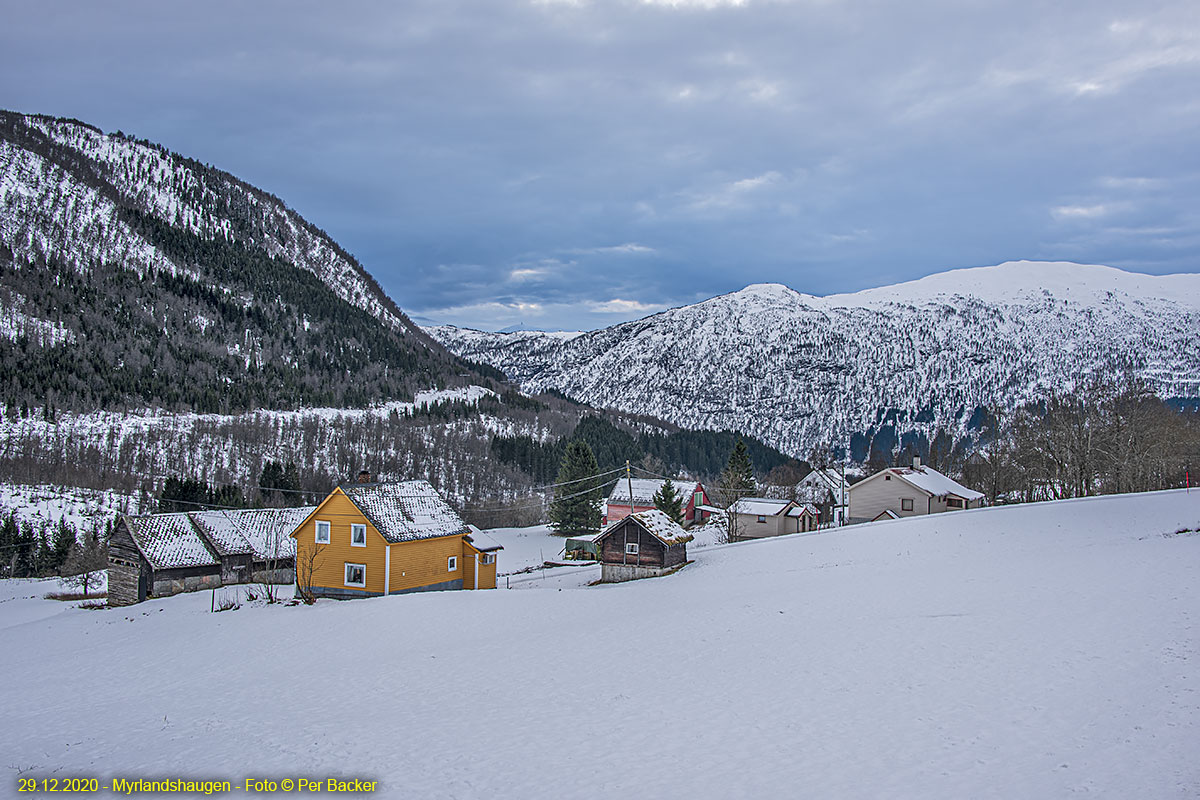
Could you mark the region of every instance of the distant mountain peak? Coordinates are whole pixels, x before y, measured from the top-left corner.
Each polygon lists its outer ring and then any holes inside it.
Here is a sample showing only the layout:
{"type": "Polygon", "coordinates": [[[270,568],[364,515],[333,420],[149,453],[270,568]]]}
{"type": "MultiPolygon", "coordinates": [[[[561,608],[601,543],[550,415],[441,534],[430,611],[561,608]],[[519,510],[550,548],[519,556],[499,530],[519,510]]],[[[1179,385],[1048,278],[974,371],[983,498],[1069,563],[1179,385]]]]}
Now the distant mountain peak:
{"type": "Polygon", "coordinates": [[[901,284],[824,297],[807,296],[778,283],[759,283],[731,293],[566,340],[528,334],[519,340],[449,328],[436,329],[435,336],[455,353],[496,366],[530,390],[557,389],[592,405],[657,416],[684,427],[743,430],[801,458],[819,441],[846,446],[852,435],[877,435],[886,427],[894,435],[932,438],[939,429],[964,434],[976,407],[1009,408],[1043,398],[1050,391],[1071,390],[1090,376],[1139,375],[1163,396],[1200,397],[1200,350],[1195,347],[1196,321],[1200,308],[1200,274],[1151,276],[1103,266],[1058,262],[1017,261],[935,274],[901,284]]]}

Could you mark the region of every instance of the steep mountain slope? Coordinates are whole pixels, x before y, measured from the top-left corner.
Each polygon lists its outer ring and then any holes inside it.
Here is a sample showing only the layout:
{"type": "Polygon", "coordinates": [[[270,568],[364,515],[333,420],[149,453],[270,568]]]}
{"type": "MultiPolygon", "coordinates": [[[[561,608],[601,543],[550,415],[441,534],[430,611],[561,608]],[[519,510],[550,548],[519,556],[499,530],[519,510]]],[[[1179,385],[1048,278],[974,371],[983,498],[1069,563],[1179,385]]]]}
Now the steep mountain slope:
{"type": "Polygon", "coordinates": [[[852,435],[887,427],[928,437],[938,428],[963,432],[978,407],[1011,407],[1043,397],[1048,391],[1073,388],[1093,374],[1111,377],[1127,372],[1143,377],[1164,397],[1200,396],[1200,275],[1147,276],[1104,267],[1062,263],[1015,262],[992,267],[957,270],[894,286],[823,298],[802,294],[779,284],[757,284],[737,292],[579,336],[486,333],[441,326],[428,331],[458,354],[497,366],[529,389],[557,389],[590,404],[655,415],[685,427],[742,429],[785,451],[801,456],[821,441],[844,446],[852,435]]]}
{"type": "Polygon", "coordinates": [[[329,238],[274,197],[216,169],[120,134],[108,135],[77,121],[0,112],[0,371],[12,378],[2,399],[83,409],[138,404],[220,411],[313,404],[350,405],[408,396],[414,388],[434,385],[467,369],[413,325],[354,259],[329,238]]]}

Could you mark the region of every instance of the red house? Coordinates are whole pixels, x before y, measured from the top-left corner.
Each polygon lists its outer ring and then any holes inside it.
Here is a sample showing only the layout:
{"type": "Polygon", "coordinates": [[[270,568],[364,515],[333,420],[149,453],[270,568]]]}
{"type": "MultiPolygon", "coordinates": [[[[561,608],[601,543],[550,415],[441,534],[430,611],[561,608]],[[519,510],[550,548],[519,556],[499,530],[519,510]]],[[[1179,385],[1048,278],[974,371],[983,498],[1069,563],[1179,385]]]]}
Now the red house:
{"type": "MultiPolygon", "coordinates": [[[[602,528],[633,513],[655,509],[653,498],[661,489],[666,480],[636,478],[632,479],[620,478],[607,500],[602,519],[602,528]],[[632,488],[632,503],[630,496],[630,488],[632,488]]],[[[681,506],[684,527],[703,522],[711,513],[703,510],[699,506],[709,505],[705,490],[700,483],[686,479],[671,479],[676,492],[682,499],[681,506]]]]}

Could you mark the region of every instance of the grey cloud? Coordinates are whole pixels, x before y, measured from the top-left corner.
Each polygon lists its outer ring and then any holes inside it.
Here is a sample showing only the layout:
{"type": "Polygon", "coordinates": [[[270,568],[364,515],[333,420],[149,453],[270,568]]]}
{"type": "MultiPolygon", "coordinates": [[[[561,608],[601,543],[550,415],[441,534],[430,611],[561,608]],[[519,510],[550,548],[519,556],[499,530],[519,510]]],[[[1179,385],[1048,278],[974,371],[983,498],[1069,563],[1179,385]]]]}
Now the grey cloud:
{"type": "Polygon", "coordinates": [[[1192,2],[1052,4],[1026,2],[754,2],[706,7],[612,3],[417,2],[401,4],[214,3],[193,7],[141,2],[112,5],[79,2],[9,8],[0,38],[0,88],[9,108],[78,117],[112,130],[120,128],[224,168],[280,196],[355,253],[401,305],[419,315],[457,307],[576,308],[582,320],[600,320],[596,313],[683,303],[760,280],[779,280],[811,293],[846,291],[943,269],[1029,257],[1062,258],[1153,270],[1197,269],[1197,220],[1185,212],[1200,200],[1200,162],[1194,139],[1200,118],[1200,20],[1192,2]],[[1134,232],[1157,226],[1179,232],[1161,237],[1134,232]]]}

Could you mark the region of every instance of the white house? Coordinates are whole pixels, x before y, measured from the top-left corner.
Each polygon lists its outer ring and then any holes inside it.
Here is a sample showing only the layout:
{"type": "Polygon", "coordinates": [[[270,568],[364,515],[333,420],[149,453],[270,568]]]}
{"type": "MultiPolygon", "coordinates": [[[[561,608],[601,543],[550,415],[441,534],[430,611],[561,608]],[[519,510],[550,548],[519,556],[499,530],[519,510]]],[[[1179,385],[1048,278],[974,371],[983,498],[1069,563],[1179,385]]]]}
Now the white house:
{"type": "Polygon", "coordinates": [[[843,471],[835,468],[813,469],[796,486],[795,496],[798,501],[812,504],[823,511],[821,523],[828,525],[845,525],[849,484],[843,471]]]}
{"type": "Polygon", "coordinates": [[[930,467],[924,466],[916,459],[913,467],[894,467],[883,470],[848,488],[848,516],[851,521],[872,521],[889,511],[898,517],[905,517],[978,507],[982,506],[984,495],[957,482],[930,467]]]}

